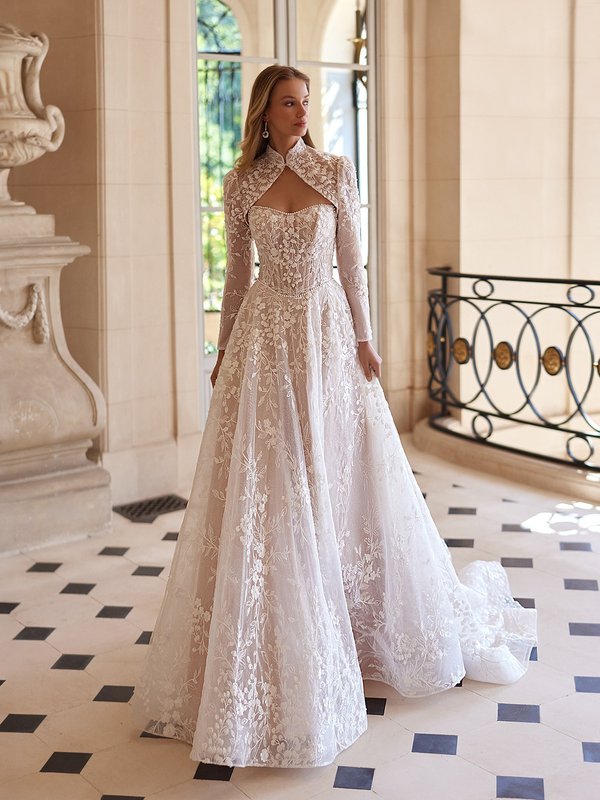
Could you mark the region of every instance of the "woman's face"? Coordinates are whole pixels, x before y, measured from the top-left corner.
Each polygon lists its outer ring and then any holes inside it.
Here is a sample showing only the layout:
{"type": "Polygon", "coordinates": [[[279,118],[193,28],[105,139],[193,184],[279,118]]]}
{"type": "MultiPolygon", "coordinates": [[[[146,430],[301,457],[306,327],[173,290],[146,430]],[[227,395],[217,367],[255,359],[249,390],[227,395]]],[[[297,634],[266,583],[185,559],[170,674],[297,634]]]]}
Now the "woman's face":
{"type": "Polygon", "coordinates": [[[309,93],[305,82],[301,79],[293,78],[279,80],[272,92],[270,102],[265,113],[269,131],[281,136],[302,136],[307,132],[309,111],[308,107],[309,93]]]}

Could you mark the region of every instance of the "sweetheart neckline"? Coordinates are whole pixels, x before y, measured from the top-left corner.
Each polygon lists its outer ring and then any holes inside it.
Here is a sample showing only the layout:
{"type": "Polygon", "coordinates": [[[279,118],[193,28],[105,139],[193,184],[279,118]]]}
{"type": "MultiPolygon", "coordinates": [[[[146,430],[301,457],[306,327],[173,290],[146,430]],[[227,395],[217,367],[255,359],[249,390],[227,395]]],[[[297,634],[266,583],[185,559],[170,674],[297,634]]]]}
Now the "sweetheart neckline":
{"type": "Polygon", "coordinates": [[[260,205],[258,204],[254,204],[249,208],[263,208],[283,214],[290,215],[296,214],[314,207],[321,206],[330,207],[335,209],[335,205],[330,203],[315,203],[297,210],[295,211],[288,212],[277,209],[273,207],[260,205]]]}

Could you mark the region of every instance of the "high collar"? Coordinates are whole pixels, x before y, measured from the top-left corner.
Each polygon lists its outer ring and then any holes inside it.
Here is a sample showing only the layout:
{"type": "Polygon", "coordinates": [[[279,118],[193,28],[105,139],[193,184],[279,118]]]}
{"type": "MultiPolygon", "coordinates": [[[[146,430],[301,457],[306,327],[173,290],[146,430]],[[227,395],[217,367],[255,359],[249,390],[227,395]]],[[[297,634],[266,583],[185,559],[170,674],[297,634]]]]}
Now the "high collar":
{"type": "Polygon", "coordinates": [[[302,159],[307,147],[303,139],[300,137],[294,145],[287,151],[285,158],[277,151],[268,144],[267,147],[263,155],[263,156],[268,162],[282,166],[287,165],[292,166],[300,160],[302,159]]]}
{"type": "Polygon", "coordinates": [[[278,178],[286,166],[293,170],[300,178],[319,192],[337,207],[339,203],[338,190],[338,170],[339,156],[323,152],[305,143],[300,137],[284,157],[268,144],[261,155],[253,161],[249,168],[237,172],[237,184],[239,195],[239,207],[244,215],[249,209],[267,190],[278,178]]]}

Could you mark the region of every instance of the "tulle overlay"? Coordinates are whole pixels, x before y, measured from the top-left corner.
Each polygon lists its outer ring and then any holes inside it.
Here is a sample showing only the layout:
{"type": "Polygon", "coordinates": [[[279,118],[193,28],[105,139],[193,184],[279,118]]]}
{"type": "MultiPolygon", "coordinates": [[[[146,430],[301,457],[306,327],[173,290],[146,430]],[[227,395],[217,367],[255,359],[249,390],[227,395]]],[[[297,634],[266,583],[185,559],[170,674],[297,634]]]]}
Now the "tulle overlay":
{"type": "Polygon", "coordinates": [[[345,292],[331,271],[336,225],[336,207],[321,203],[291,214],[253,206],[248,219],[262,259],[259,278],[250,286],[236,316],[210,404],[193,487],[143,672],[132,699],[134,716],[141,729],[190,742],[193,760],[231,765],[312,766],[328,764],[363,733],[367,725],[362,678],[384,681],[405,696],[429,695],[450,688],[465,675],[476,680],[510,684],[524,674],[535,638],[536,612],[513,601],[504,568],[497,562],[474,561],[457,575],[410,468],[378,378],[367,381],[358,360],[353,319],[345,292]]]}

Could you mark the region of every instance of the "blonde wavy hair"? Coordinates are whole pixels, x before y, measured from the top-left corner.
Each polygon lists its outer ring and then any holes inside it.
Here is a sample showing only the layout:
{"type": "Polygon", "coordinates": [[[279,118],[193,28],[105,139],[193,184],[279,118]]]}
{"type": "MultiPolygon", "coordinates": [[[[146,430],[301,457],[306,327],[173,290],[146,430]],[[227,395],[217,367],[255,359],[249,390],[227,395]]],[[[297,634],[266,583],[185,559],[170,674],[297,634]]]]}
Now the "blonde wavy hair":
{"type": "MultiPolygon", "coordinates": [[[[249,105],[244,128],[244,136],[240,143],[241,154],[237,159],[234,166],[236,170],[247,169],[267,148],[268,140],[262,137],[263,127],[263,116],[269,105],[274,87],[279,81],[289,79],[299,79],[305,82],[308,90],[310,91],[310,78],[304,73],[293,67],[282,65],[271,65],[260,72],[256,78],[252,87],[249,105]]],[[[307,129],[303,137],[304,142],[311,147],[315,146],[307,129]]]]}

